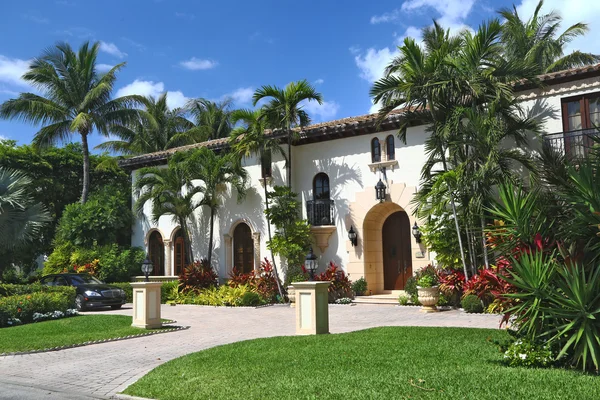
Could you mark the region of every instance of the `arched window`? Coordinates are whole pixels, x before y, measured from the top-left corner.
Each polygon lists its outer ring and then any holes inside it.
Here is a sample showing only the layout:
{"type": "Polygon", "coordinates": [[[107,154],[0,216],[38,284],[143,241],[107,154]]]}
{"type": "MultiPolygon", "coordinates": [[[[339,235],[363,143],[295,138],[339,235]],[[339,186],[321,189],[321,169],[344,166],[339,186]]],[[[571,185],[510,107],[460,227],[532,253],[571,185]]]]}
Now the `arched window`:
{"type": "Polygon", "coordinates": [[[175,260],[174,265],[174,269],[175,275],[179,275],[182,273],[185,266],[185,261],[186,257],[185,253],[186,251],[185,247],[185,243],[182,230],[179,228],[175,235],[174,240],[174,256],[175,260]]]}
{"type": "Polygon", "coordinates": [[[318,173],[315,177],[313,183],[313,200],[330,200],[330,192],[329,179],[326,173],[318,173]]]}
{"type": "Polygon", "coordinates": [[[161,235],[158,231],[154,231],[149,235],[148,246],[148,251],[150,259],[154,267],[152,275],[156,276],[160,276],[164,275],[164,252],[165,250],[163,240],[161,235]]]}
{"type": "Polygon", "coordinates": [[[272,177],[272,155],[270,149],[269,151],[265,151],[261,156],[261,168],[262,178],[272,177]]]}
{"type": "Polygon", "coordinates": [[[380,143],[378,138],[374,138],[371,142],[371,146],[372,160],[373,163],[380,162],[381,160],[381,148],[380,143]]]}
{"type": "Polygon", "coordinates": [[[395,160],[395,148],[394,139],[393,135],[389,135],[386,139],[386,145],[387,157],[388,161],[391,160],[395,160]]]}
{"type": "Polygon", "coordinates": [[[233,238],[234,258],[234,266],[240,273],[248,274],[254,270],[254,243],[250,227],[245,223],[239,223],[234,230],[233,238]]]}

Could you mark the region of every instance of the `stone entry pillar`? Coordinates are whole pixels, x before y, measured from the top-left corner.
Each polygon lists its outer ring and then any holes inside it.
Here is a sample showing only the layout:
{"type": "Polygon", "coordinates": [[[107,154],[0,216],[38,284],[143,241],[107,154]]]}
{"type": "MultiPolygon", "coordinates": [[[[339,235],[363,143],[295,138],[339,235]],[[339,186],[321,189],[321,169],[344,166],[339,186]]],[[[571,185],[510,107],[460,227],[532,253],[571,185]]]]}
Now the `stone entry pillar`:
{"type": "Polygon", "coordinates": [[[129,284],[133,287],[133,315],[132,326],[148,329],[160,328],[162,326],[161,317],[161,282],[133,282],[129,284]]]}
{"type": "Polygon", "coordinates": [[[298,282],[292,283],[295,290],[296,304],[296,334],[301,335],[306,335],[325,334],[329,333],[328,306],[328,288],[331,282],[327,281],[310,281],[306,282],[298,282]]]}

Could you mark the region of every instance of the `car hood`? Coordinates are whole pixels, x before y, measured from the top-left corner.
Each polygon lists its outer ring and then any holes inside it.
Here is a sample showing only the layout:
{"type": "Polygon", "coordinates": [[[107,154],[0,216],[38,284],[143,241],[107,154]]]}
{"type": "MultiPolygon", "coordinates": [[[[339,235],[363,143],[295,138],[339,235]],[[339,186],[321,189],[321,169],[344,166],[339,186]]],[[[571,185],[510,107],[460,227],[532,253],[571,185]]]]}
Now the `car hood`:
{"type": "Polygon", "coordinates": [[[104,290],[119,289],[118,287],[112,286],[105,284],[83,284],[76,287],[82,291],[92,290],[93,291],[99,292],[104,290]]]}

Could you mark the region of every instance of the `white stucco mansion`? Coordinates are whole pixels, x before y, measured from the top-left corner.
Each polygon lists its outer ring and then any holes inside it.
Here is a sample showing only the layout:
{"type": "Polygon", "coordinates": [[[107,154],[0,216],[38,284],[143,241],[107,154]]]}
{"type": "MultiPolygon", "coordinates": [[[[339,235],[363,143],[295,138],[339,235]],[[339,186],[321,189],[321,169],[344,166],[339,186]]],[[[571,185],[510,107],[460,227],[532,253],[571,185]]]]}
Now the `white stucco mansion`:
{"type": "MultiPolygon", "coordinates": [[[[301,195],[303,216],[311,223],[320,270],[324,269],[331,260],[342,266],[353,280],[364,276],[373,294],[401,288],[413,271],[433,261],[430,252],[411,234],[411,228],[416,222],[410,201],[418,188],[421,168],[426,158],[424,152],[425,126],[417,126],[408,128],[406,145],[396,138],[401,114],[397,113],[389,116],[378,128],[375,123],[376,114],[353,117],[308,126],[302,130],[300,139],[293,147],[292,189],[301,195]],[[375,188],[380,179],[386,185],[386,199],[381,202],[376,199],[375,188]],[[348,231],[352,228],[357,234],[356,244],[349,240],[348,231]]],[[[516,84],[515,89],[529,115],[539,119],[546,134],[543,138],[532,137],[529,145],[535,150],[543,140],[564,151],[575,153],[585,152],[586,130],[600,124],[600,65],[541,75],[542,88],[533,87],[524,82],[516,84]]],[[[261,259],[269,255],[266,247],[267,233],[264,212],[264,185],[284,185],[286,174],[283,160],[274,159],[270,177],[263,181],[260,162],[253,157],[242,160],[250,176],[250,189],[245,200],[238,204],[234,196],[229,196],[215,220],[214,267],[222,278],[227,278],[234,266],[247,271],[260,265],[261,259]]],[[[183,265],[183,242],[179,228],[167,217],[162,217],[157,225],[150,224],[148,219],[138,219],[133,228],[132,245],[145,247],[155,265],[154,275],[174,276],[179,273],[183,265]]],[[[227,139],[219,139],[181,148],[130,158],[121,163],[135,176],[136,169],[149,165],[163,165],[174,151],[204,146],[218,151],[227,147],[227,139]]],[[[208,216],[206,210],[198,209],[191,235],[194,258],[206,257],[208,246],[208,216]]]]}

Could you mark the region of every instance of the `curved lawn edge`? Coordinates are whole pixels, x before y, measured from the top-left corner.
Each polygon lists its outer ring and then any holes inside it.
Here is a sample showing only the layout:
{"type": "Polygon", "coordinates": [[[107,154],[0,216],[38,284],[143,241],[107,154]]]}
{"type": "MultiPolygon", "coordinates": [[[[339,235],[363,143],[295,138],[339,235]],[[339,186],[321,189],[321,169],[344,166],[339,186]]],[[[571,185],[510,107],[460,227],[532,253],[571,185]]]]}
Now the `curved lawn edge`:
{"type": "Polygon", "coordinates": [[[600,390],[600,381],[596,378],[561,369],[529,369],[508,367],[502,364],[502,355],[488,339],[503,340],[509,338],[505,330],[469,328],[407,327],[377,327],[347,333],[313,336],[283,336],[248,340],[217,346],[171,360],[157,367],[126,389],[123,394],[145,398],[176,399],[206,398],[217,399],[258,399],[337,398],[351,399],[428,398],[508,399],[522,398],[555,399],[558,392],[565,399],[591,398],[592,394],[600,390]]]}

